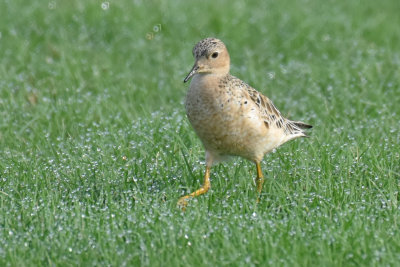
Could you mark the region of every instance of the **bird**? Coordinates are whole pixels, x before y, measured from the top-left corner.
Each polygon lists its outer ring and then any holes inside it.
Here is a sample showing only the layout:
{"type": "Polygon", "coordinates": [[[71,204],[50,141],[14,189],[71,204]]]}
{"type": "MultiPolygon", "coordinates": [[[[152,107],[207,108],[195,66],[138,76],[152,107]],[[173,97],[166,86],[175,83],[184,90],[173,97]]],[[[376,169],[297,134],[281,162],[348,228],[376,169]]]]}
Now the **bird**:
{"type": "Polygon", "coordinates": [[[189,122],[205,148],[205,171],[203,185],[197,190],[187,195],[181,197],[178,201],[178,206],[185,210],[190,199],[206,193],[210,188],[210,175],[211,167],[234,156],[238,156],[254,162],[256,166],[256,187],[258,195],[257,200],[258,203],[264,181],[264,177],[261,168],[261,163],[263,156],[289,141],[301,137],[307,137],[305,130],[313,126],[303,122],[290,120],[282,116],[270,99],[238,78],[230,74],[230,56],[225,44],[221,40],[210,37],[197,42],[192,51],[195,61],[194,65],[184,80],[184,84],[191,79],[185,102],[185,108],[189,122]]]}

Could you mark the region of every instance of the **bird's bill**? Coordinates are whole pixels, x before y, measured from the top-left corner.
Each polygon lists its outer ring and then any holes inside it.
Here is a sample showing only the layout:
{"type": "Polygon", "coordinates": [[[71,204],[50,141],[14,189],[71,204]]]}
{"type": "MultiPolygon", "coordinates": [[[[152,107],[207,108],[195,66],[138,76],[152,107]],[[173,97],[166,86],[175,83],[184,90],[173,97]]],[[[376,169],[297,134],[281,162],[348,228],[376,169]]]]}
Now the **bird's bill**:
{"type": "Polygon", "coordinates": [[[189,73],[184,80],[184,84],[185,83],[194,75],[198,72],[199,66],[198,68],[197,62],[196,62],[189,73]]]}

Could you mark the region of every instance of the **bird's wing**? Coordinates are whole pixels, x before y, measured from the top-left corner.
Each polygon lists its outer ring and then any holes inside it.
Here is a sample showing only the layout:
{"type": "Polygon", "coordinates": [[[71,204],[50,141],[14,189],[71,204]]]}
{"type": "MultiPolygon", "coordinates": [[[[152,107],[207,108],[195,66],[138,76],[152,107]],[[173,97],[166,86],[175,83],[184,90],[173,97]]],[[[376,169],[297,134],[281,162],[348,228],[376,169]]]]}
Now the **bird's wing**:
{"type": "Polygon", "coordinates": [[[242,87],[247,91],[250,98],[258,107],[261,113],[267,128],[271,127],[282,128],[287,135],[294,135],[303,134],[303,132],[299,126],[294,122],[283,117],[280,112],[269,98],[265,96],[250,86],[244,83],[246,85],[242,87]]]}

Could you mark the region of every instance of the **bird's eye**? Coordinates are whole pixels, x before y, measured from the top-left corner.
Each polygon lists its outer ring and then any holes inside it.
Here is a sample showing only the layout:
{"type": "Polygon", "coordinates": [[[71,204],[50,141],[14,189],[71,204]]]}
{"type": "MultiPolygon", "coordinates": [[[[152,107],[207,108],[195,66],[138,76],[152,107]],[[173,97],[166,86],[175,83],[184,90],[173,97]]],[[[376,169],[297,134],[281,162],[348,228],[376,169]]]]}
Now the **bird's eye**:
{"type": "Polygon", "coordinates": [[[213,58],[217,58],[218,56],[218,52],[214,52],[211,56],[213,58]]]}

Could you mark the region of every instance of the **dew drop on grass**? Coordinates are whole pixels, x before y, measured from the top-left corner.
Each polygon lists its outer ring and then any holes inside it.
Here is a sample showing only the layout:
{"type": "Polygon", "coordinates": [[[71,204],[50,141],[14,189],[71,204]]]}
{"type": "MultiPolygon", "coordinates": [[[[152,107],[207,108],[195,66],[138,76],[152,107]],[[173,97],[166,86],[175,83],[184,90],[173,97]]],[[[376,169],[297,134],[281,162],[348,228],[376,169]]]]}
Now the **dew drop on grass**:
{"type": "Polygon", "coordinates": [[[108,10],[109,8],[109,2],[104,2],[101,4],[101,8],[104,10],[108,10]]]}
{"type": "Polygon", "coordinates": [[[48,3],[48,7],[51,11],[52,10],[56,8],[56,2],[52,1],[48,3]]]}
{"type": "Polygon", "coordinates": [[[271,80],[275,78],[275,72],[268,72],[268,76],[270,80],[271,78],[271,80]]]}
{"type": "Polygon", "coordinates": [[[154,33],[155,32],[159,32],[160,30],[160,25],[155,25],[153,28],[154,33]]]}

